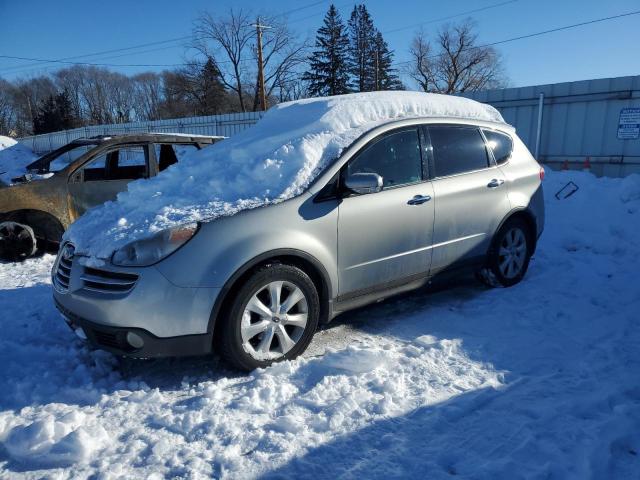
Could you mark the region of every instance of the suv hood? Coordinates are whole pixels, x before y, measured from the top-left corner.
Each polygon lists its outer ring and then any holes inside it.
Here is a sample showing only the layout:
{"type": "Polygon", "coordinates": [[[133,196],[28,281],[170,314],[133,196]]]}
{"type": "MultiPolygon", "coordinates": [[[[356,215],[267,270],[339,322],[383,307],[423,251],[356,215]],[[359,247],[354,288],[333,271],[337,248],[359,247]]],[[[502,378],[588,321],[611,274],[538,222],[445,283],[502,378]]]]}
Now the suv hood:
{"type": "Polygon", "coordinates": [[[242,210],[285,200],[301,194],[326,166],[363,133],[389,121],[415,117],[458,117],[470,119],[503,122],[500,113],[492,107],[466,98],[425,93],[397,91],[361,93],[283,103],[272,107],[256,125],[226,140],[194,153],[151,180],[131,182],[127,191],[120,194],[116,202],[109,202],[88,212],[69,228],[64,238],[73,242],[78,253],[105,259],[116,249],[129,242],[149,235],[168,227],[230,215],[242,210]]]}

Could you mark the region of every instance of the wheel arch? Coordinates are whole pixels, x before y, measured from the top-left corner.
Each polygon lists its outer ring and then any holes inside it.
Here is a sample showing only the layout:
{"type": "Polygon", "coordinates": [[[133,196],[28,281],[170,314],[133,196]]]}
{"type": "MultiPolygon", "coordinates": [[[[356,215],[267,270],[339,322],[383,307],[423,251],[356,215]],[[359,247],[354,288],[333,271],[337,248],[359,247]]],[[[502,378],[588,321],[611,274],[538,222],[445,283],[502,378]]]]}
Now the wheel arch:
{"type": "Polygon", "coordinates": [[[321,262],[311,255],[301,250],[293,249],[278,249],[269,251],[255,257],[244,264],[229,278],[222,288],[215,302],[209,319],[207,332],[215,337],[215,326],[219,317],[227,312],[238,286],[245,280],[258,268],[271,263],[279,263],[296,266],[305,272],[310,277],[317,289],[320,300],[320,324],[328,322],[331,314],[330,306],[332,287],[330,276],[321,262]]]}
{"type": "Polygon", "coordinates": [[[527,224],[532,247],[531,250],[531,255],[535,252],[537,245],[537,222],[533,213],[527,207],[520,207],[512,210],[503,218],[496,229],[487,254],[495,247],[495,239],[498,233],[508,221],[517,218],[522,219],[527,224]]]}
{"type": "Polygon", "coordinates": [[[34,231],[37,238],[46,238],[55,243],[58,243],[65,229],[61,221],[54,215],[46,211],[35,209],[20,209],[4,213],[0,217],[0,221],[12,221],[29,225],[34,231]]]}

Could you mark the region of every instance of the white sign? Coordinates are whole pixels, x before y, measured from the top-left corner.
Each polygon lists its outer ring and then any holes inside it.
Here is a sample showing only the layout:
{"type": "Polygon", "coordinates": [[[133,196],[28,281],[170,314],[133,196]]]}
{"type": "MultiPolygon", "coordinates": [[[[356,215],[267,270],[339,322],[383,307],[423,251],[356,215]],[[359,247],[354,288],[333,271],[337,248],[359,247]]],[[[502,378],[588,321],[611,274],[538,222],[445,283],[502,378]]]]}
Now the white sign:
{"type": "Polygon", "coordinates": [[[618,139],[636,139],[640,138],[640,108],[623,108],[620,113],[618,131],[617,135],[618,139]]]}

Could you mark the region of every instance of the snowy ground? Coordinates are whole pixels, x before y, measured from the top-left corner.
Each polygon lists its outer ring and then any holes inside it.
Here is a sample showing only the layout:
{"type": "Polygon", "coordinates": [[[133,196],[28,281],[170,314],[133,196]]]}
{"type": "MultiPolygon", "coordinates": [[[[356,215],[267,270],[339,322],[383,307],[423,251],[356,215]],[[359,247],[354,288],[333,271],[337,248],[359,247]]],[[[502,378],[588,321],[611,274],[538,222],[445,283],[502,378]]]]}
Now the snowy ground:
{"type": "Polygon", "coordinates": [[[17,265],[0,265],[0,477],[61,478],[163,478],[167,477],[368,478],[409,477],[432,478],[640,478],[640,176],[618,179],[598,179],[581,172],[550,173],[545,181],[548,219],[538,252],[523,283],[510,289],[488,290],[471,281],[461,281],[453,288],[418,292],[344,315],[318,335],[307,357],[242,376],[225,370],[215,358],[121,363],[107,353],[88,350],[64,325],[51,304],[48,274],[53,258],[47,257],[17,265]],[[570,178],[581,187],[575,195],[561,202],[552,196],[570,178]]]}

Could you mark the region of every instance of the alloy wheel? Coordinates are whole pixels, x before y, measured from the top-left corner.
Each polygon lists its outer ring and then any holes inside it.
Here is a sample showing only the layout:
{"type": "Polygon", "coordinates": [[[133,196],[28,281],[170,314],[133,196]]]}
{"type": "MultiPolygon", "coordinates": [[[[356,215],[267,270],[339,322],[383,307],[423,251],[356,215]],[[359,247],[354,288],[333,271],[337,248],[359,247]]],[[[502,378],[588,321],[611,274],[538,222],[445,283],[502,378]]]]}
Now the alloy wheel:
{"type": "Polygon", "coordinates": [[[308,306],[307,299],[300,287],[291,282],[285,281],[272,281],[257,290],[248,301],[243,311],[240,328],[243,349],[256,360],[273,360],[283,356],[293,348],[301,339],[306,329],[308,318],[308,306]]]}
{"type": "Polygon", "coordinates": [[[499,248],[499,257],[498,266],[502,275],[508,279],[512,279],[520,274],[525,264],[527,256],[527,242],[525,233],[519,227],[513,227],[507,231],[503,238],[499,248]]]}

